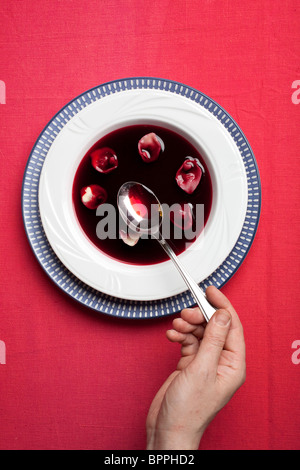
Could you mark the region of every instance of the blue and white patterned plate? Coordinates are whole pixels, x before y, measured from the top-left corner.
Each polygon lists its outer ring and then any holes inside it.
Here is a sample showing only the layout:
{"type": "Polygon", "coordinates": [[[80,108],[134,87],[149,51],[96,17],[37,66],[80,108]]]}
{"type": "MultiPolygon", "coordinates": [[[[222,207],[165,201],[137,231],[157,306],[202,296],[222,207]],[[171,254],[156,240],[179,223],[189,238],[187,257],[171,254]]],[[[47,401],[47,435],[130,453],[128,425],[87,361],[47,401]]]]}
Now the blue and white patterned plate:
{"type": "MultiPolygon", "coordinates": [[[[255,236],[260,214],[261,194],[259,173],[253,153],[242,131],[229,115],[219,105],[199,91],[174,81],[147,77],[138,77],[109,82],[84,93],[65,106],[48,124],[39,137],[30,155],[25,172],[22,193],[22,205],[25,228],[31,246],[40,264],[55,283],[65,292],[82,304],[102,313],[127,318],[148,318],[176,313],[182,309],[195,304],[192,297],[186,290],[172,296],[168,291],[164,299],[139,300],[139,296],[131,298],[125,291],[123,299],[121,290],[116,297],[109,294],[109,289],[95,289],[93,279],[84,282],[85,277],[75,270],[66,268],[70,266],[68,257],[64,258],[57,243],[43,216],[47,194],[43,197],[45,174],[52,173],[47,162],[55,160],[55,151],[69,132],[78,136],[90,131],[88,122],[98,108],[116,102],[118,111],[121,103],[123,111],[139,118],[138,111],[142,97],[142,106],[148,106],[147,116],[151,117],[153,98],[163,99],[167,104],[161,116],[169,120],[167,109],[172,108],[172,117],[175,107],[179,118],[178,128],[183,127],[183,117],[189,121],[189,115],[193,115],[187,133],[197,140],[197,128],[192,129],[194,121],[201,118],[203,126],[215,126],[221,132],[220,137],[229,147],[238,159],[229,168],[230,174],[219,180],[228,179],[228,183],[242,193],[240,204],[227,212],[223,218],[227,221],[228,215],[236,210],[237,216],[241,221],[240,226],[229,221],[229,235],[238,230],[236,234],[227,238],[230,242],[214,261],[218,263],[209,273],[200,284],[204,289],[209,285],[213,284],[220,288],[227,282],[236,271],[246,256],[255,236]],[[241,200],[246,194],[245,203],[241,200]],[[131,100],[126,101],[129,95],[131,100]],[[178,112],[179,107],[184,109],[178,112]],[[238,209],[244,205],[244,209],[238,209]]],[[[205,140],[199,144],[205,150],[205,140]]],[[[228,200],[232,202],[233,193],[228,200]]],[[[177,125],[174,119],[173,128],[177,125]]],[[[140,299],[146,298],[142,294],[140,299]]]]}

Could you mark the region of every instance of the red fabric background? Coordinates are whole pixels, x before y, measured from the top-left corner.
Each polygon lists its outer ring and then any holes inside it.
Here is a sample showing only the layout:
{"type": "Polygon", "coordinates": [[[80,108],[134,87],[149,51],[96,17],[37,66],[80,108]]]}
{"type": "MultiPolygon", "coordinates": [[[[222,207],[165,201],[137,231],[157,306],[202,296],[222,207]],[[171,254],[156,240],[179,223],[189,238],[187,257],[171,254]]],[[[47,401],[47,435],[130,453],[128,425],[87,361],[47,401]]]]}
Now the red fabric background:
{"type": "Polygon", "coordinates": [[[23,227],[20,199],[23,174],[30,151],[41,130],[58,110],[83,91],[107,81],[133,76],[154,76],[176,80],[201,90],[224,107],[240,125],[251,145],[257,160],[262,180],[262,215],[256,238],[244,263],[223,290],[237,309],[244,325],[247,347],[247,382],[211,424],[201,442],[200,449],[299,449],[300,405],[299,401],[300,365],[292,362],[292,342],[300,339],[299,314],[299,159],[300,149],[299,128],[300,106],[292,102],[292,83],[300,78],[299,56],[300,48],[300,6],[297,0],[247,2],[215,0],[149,0],[67,1],[1,0],[1,58],[0,79],[6,83],[6,104],[0,104],[1,162],[0,200],[1,204],[1,305],[0,338],[6,345],[6,364],[0,364],[0,449],[143,449],[145,445],[145,419],[149,405],[158,388],[175,366],[179,353],[178,347],[165,340],[165,330],[171,326],[172,317],[144,321],[126,321],[96,314],[82,307],[59,290],[49,279],[37,262],[27,241],[23,227]]]}

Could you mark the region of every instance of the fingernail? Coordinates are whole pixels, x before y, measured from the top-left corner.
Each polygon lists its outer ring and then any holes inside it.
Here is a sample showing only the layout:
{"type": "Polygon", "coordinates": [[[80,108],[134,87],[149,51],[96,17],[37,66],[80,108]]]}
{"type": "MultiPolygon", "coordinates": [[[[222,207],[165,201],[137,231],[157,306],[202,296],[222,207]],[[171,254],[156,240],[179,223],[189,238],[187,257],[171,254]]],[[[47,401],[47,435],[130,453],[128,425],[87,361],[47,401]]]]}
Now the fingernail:
{"type": "Polygon", "coordinates": [[[214,318],[217,324],[221,326],[227,326],[229,323],[231,319],[231,315],[227,311],[223,310],[219,310],[215,313],[215,317],[214,318]]]}

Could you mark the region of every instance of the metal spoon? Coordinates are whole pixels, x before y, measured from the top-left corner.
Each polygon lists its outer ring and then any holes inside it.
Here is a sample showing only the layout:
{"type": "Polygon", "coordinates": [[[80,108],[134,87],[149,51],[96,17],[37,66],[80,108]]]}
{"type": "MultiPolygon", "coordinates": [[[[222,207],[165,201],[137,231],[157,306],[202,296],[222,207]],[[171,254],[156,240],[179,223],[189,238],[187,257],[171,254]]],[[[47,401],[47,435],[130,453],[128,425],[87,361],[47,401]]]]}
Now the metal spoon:
{"type": "Polygon", "coordinates": [[[199,286],[185,269],[172,249],[162,235],[160,229],[163,218],[163,213],[161,204],[153,192],[141,183],[133,182],[126,182],[120,188],[118,192],[117,201],[119,211],[124,221],[130,229],[142,235],[149,234],[157,240],[173,262],[190,290],[206,321],[209,321],[216,310],[208,301],[205,294],[199,286]]]}

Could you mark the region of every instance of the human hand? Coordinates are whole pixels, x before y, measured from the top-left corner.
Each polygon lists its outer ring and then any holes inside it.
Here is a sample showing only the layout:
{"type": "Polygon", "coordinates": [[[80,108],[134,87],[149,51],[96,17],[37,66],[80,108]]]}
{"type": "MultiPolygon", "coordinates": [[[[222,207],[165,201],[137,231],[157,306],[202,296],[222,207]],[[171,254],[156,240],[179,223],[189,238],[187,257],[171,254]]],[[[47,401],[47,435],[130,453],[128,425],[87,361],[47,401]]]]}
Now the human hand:
{"type": "Polygon", "coordinates": [[[230,399],[235,392],[245,382],[245,345],[242,326],[237,314],[230,302],[216,287],[212,286],[207,288],[206,293],[208,300],[218,309],[207,325],[198,307],[182,310],[180,318],[173,319],[173,329],[167,331],[167,336],[170,341],[181,343],[181,356],[176,369],[168,378],[157,393],[150,407],[146,421],[147,435],[147,449],[198,449],[200,441],[205,429],[218,412],[230,399]]]}

